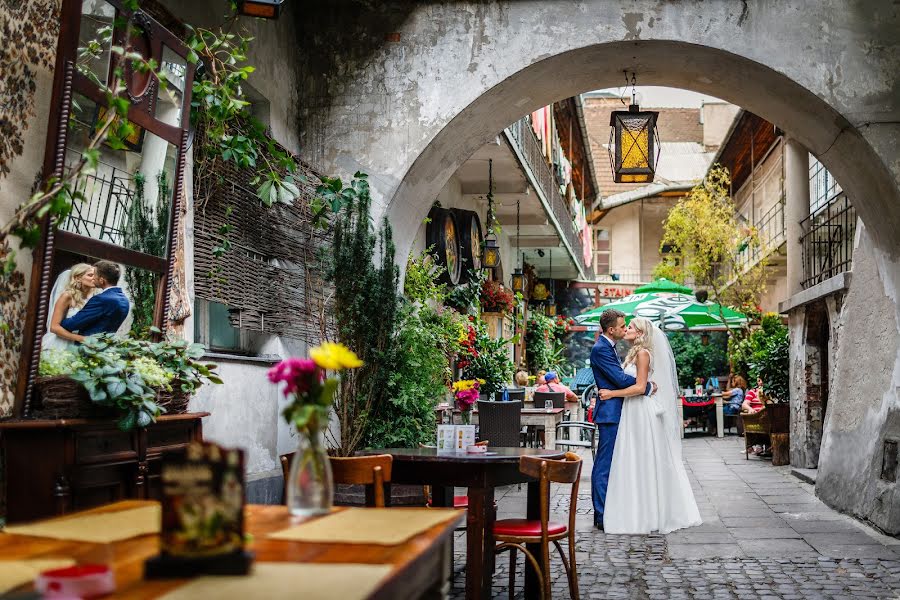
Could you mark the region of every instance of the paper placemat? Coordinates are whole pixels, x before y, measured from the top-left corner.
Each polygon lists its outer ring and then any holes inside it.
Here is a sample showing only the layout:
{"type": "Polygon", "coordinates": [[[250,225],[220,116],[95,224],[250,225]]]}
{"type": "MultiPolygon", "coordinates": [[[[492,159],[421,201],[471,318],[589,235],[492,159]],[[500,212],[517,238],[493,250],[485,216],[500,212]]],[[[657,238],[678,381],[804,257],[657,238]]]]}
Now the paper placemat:
{"type": "Polygon", "coordinates": [[[4,594],[22,585],[30,583],[42,572],[46,570],[69,567],[75,564],[75,560],[64,558],[47,558],[45,559],[7,560],[0,560],[0,594],[4,594]]]}
{"type": "Polygon", "coordinates": [[[452,509],[404,508],[349,508],[269,535],[270,538],[295,541],[388,545],[397,545],[434,526],[459,516],[459,512],[452,509]]]}
{"type": "Polygon", "coordinates": [[[161,508],[157,504],[115,512],[90,514],[57,518],[27,525],[10,526],[5,529],[5,533],[95,543],[111,543],[147,534],[160,532],[161,508]]]}
{"type": "Polygon", "coordinates": [[[371,596],[381,581],[385,579],[392,569],[391,565],[282,563],[257,562],[249,576],[210,576],[198,578],[162,596],[160,600],[195,600],[199,598],[214,598],[218,600],[245,600],[249,598],[265,598],[269,600],[291,599],[318,600],[363,600],[371,596]]]}

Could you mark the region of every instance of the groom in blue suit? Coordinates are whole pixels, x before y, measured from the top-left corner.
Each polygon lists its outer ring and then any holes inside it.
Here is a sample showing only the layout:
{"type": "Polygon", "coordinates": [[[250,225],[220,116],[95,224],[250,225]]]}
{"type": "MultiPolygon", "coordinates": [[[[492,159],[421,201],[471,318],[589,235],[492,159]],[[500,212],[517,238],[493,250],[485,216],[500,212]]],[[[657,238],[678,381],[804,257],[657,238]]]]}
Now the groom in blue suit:
{"type": "Polygon", "coordinates": [[[118,285],[120,274],[120,269],[115,263],[101,260],[94,265],[96,275],[95,280],[98,286],[104,288],[102,292],[91,297],[80,311],[74,315],[61,321],[61,326],[68,331],[85,337],[100,333],[116,333],[126,318],[130,309],[130,302],[118,285]]]}
{"type": "MultiPolygon", "coordinates": [[[[592,418],[598,428],[598,446],[592,472],[592,497],[595,513],[594,518],[595,526],[599,529],[603,530],[603,516],[613,452],[623,405],[623,397],[611,398],[605,401],[597,398],[592,418]]],[[[624,372],[615,349],[615,344],[624,337],[626,329],[624,312],[613,309],[608,309],[601,314],[600,325],[603,333],[591,350],[590,361],[597,389],[619,390],[634,385],[637,380],[624,372]]],[[[650,395],[655,389],[655,384],[648,382],[645,394],[650,395]]]]}

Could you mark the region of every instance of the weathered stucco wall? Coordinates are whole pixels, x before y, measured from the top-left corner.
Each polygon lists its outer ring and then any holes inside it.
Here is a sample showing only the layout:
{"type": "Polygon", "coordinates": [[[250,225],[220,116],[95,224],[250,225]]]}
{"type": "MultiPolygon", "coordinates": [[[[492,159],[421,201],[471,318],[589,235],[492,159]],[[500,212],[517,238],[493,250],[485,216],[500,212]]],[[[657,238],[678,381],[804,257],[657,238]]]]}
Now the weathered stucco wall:
{"type": "Polygon", "coordinates": [[[789,132],[820,158],[859,203],[859,211],[883,249],[900,228],[900,165],[895,161],[898,132],[895,116],[900,107],[894,75],[900,65],[895,34],[900,14],[878,0],[803,2],[670,2],[662,0],[582,1],[578,2],[404,3],[355,3],[313,8],[299,16],[301,76],[300,103],[301,152],[329,171],[347,175],[359,169],[369,172],[382,207],[389,210],[397,233],[399,256],[404,254],[430,202],[460,163],[497,131],[528,112],[551,101],[592,89],[621,85],[623,69],[637,70],[639,83],[688,88],[728,100],[766,118],[789,132]]]}
{"type": "Polygon", "coordinates": [[[900,289],[900,263],[875,248],[867,228],[860,227],[853,262],[853,277],[841,311],[839,325],[833,330],[839,340],[834,358],[834,372],[820,455],[816,492],[823,500],[834,507],[870,521],[892,535],[900,535],[900,483],[881,479],[884,440],[900,440],[900,305],[897,300],[900,289]]]}

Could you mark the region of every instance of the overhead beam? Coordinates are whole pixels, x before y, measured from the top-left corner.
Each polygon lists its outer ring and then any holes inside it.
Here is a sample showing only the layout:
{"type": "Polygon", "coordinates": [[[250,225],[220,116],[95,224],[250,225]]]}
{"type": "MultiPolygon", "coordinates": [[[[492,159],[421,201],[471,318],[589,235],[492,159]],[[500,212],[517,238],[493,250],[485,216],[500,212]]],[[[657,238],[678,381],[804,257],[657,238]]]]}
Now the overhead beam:
{"type": "MultiPolygon", "coordinates": [[[[520,226],[542,226],[549,225],[549,222],[545,214],[536,214],[532,213],[530,214],[522,214],[519,219],[520,226]]],[[[502,226],[510,225],[515,226],[516,222],[516,217],[515,213],[499,213],[495,216],[502,226]]]]}

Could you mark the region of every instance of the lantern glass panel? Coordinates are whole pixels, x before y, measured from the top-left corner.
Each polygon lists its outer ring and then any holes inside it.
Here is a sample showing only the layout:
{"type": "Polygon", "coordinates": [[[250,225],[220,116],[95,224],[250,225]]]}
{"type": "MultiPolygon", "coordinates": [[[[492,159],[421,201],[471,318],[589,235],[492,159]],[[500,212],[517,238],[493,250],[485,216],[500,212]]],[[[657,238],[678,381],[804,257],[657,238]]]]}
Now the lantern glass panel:
{"type": "Polygon", "coordinates": [[[649,168],[649,117],[642,115],[638,117],[628,116],[621,118],[622,127],[620,131],[619,140],[622,149],[621,154],[621,163],[620,167],[626,169],[649,168]]]}

